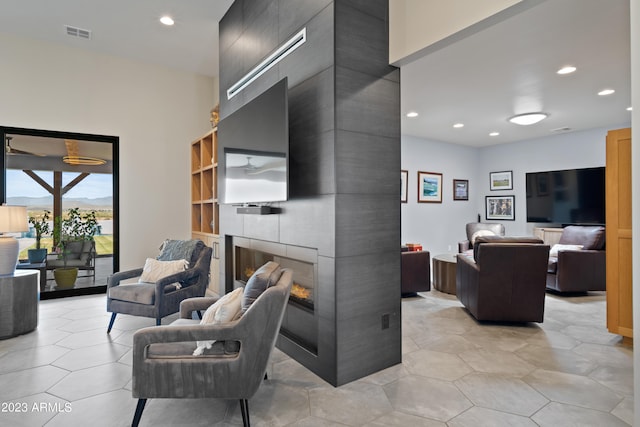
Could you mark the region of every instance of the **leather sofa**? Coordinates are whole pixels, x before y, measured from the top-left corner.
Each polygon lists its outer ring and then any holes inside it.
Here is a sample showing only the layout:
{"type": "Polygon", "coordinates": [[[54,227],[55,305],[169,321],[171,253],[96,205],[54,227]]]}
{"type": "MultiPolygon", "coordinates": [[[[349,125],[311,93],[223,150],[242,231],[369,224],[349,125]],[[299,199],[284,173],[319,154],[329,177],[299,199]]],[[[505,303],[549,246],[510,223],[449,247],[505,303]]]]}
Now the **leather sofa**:
{"type": "Polygon", "coordinates": [[[546,284],[547,289],[553,291],[561,293],[596,291],[606,291],[606,263],[605,240],[605,228],[601,226],[568,226],[563,229],[558,245],[565,245],[564,247],[555,245],[551,248],[560,249],[556,257],[553,249],[549,259],[546,284]],[[573,249],[567,245],[580,245],[583,249],[573,249]]]}
{"type": "Polygon", "coordinates": [[[458,299],[478,321],[529,322],[543,322],[545,298],[545,281],[548,262],[549,246],[543,244],[542,240],[537,238],[521,237],[483,236],[476,239],[473,256],[459,254],[456,267],[456,294],[458,299]]]}
{"type": "Polygon", "coordinates": [[[418,292],[426,291],[430,291],[431,287],[431,270],[430,251],[401,251],[401,290],[402,296],[411,296],[418,292]]]}
{"type": "Polygon", "coordinates": [[[464,253],[472,249],[474,241],[477,237],[489,235],[493,235],[504,236],[505,232],[504,224],[494,223],[483,223],[478,222],[474,223],[470,223],[466,224],[466,233],[467,239],[458,243],[458,253],[464,253]]]}

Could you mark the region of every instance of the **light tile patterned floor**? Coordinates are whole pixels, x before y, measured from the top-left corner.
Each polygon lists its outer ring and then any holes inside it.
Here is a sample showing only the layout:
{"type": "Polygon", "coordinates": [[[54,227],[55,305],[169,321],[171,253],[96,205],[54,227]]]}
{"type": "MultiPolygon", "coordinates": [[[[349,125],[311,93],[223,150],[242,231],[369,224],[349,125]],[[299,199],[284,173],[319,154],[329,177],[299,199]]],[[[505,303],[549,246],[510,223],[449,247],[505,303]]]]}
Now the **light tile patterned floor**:
{"type": "MultiPolygon", "coordinates": [[[[311,427],[336,426],[452,426],[627,426],[632,424],[633,404],[632,349],[621,344],[620,337],[607,333],[605,326],[606,310],[604,292],[569,298],[547,295],[544,323],[523,325],[483,324],[476,322],[453,296],[433,291],[403,300],[403,363],[338,388],[332,387],[280,351],[274,352],[269,369],[269,378],[249,402],[253,426],[282,426],[311,427]]],[[[155,320],[119,315],[110,336],[105,333],[109,317],[105,310],[105,297],[101,295],[41,301],[39,327],[32,333],[0,342],[0,425],[23,426],[130,426],[136,402],[131,396],[131,354],[132,334],[139,328],[153,325],[155,320]]],[[[149,401],[141,422],[142,426],[241,426],[242,421],[236,401],[155,399],[149,401]]],[[[174,315],[162,320],[165,325],[175,319],[174,315]]]]}

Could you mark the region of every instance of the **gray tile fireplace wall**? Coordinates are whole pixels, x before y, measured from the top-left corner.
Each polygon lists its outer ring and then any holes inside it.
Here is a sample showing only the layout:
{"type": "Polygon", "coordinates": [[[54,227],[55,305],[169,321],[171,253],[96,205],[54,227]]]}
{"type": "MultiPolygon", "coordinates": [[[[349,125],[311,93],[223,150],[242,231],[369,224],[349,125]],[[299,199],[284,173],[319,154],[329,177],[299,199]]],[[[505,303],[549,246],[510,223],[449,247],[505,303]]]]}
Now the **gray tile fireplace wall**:
{"type": "MultiPolygon", "coordinates": [[[[388,0],[236,0],[220,23],[220,112],[223,119],[284,77],[288,77],[290,149],[289,201],[277,203],[281,213],[272,215],[238,215],[235,206],[222,205],[220,209],[221,253],[221,293],[233,289],[233,237],[239,237],[318,250],[317,291],[315,305],[318,333],[318,354],[310,353],[281,334],[278,347],[333,385],[341,385],[401,362],[400,269],[400,71],[388,64],[388,0]],[[306,26],[308,41],[230,100],[226,100],[226,90],[291,36],[306,26]]],[[[226,141],[219,140],[219,159],[226,141]]]]}

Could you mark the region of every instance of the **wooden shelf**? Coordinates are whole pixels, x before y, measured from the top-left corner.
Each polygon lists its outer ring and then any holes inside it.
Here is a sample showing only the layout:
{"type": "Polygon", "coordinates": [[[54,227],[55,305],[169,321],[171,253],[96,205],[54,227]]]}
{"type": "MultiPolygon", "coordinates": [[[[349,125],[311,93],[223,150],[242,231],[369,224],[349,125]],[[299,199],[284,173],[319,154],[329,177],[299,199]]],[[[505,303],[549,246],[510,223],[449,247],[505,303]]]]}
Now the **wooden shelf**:
{"type": "Polygon", "coordinates": [[[208,246],[213,247],[213,256],[211,262],[209,292],[219,293],[219,277],[220,273],[219,262],[219,209],[217,193],[217,128],[215,128],[191,144],[191,224],[192,238],[201,240],[208,246]]]}
{"type": "Polygon", "coordinates": [[[201,233],[214,235],[218,233],[219,229],[218,222],[218,216],[219,210],[217,202],[217,128],[215,128],[191,144],[191,198],[192,222],[191,227],[192,233],[201,233]]]}

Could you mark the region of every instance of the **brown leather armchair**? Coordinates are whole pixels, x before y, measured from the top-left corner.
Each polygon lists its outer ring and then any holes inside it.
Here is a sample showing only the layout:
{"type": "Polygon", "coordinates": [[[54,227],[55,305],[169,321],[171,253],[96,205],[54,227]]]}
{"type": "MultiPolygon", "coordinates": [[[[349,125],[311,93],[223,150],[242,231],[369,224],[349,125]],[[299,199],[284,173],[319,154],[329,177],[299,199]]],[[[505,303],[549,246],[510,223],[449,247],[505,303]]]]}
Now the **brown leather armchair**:
{"type": "Polygon", "coordinates": [[[505,232],[504,224],[494,223],[483,223],[477,222],[475,223],[470,223],[466,224],[466,233],[467,239],[458,243],[458,253],[464,253],[469,250],[473,249],[473,243],[476,237],[480,235],[493,235],[504,236],[505,232]]]}
{"type": "Polygon", "coordinates": [[[403,296],[408,296],[413,295],[418,292],[426,291],[430,291],[431,285],[431,264],[429,251],[403,251],[401,254],[401,292],[403,296]]]}
{"type": "Polygon", "coordinates": [[[456,284],[457,298],[477,320],[486,321],[529,322],[543,322],[545,298],[545,283],[546,269],[548,262],[549,246],[543,244],[542,240],[535,238],[485,236],[477,238],[474,250],[474,258],[459,253],[456,268],[456,284]]]}
{"type": "Polygon", "coordinates": [[[604,249],[605,245],[605,228],[601,226],[566,226],[563,231],[559,241],[559,245],[580,245],[584,247],[579,250],[561,250],[557,252],[557,256],[550,256],[548,265],[546,287],[550,290],[558,292],[606,291],[606,253],[604,249]]]}

